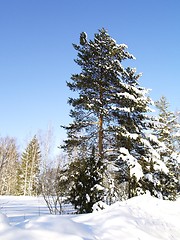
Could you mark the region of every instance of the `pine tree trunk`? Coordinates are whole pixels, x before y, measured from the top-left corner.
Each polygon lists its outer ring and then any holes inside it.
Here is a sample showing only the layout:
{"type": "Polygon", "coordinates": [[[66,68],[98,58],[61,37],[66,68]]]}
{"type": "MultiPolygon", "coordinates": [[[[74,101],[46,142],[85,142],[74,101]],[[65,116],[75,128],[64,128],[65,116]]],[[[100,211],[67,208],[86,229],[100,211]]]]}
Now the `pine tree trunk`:
{"type": "Polygon", "coordinates": [[[99,133],[98,139],[99,137],[98,142],[99,154],[101,161],[103,158],[103,118],[102,114],[100,114],[99,119],[99,130],[98,135],[99,133]]]}
{"type": "Polygon", "coordinates": [[[33,152],[32,160],[30,173],[29,186],[29,194],[30,196],[34,194],[33,191],[34,179],[34,175],[33,177],[35,170],[35,158],[37,153],[35,152],[37,151],[33,152]]]}
{"type": "MultiPolygon", "coordinates": [[[[99,155],[101,162],[103,159],[103,115],[101,111],[103,110],[101,109],[100,108],[99,122],[98,141],[99,155]]],[[[100,82],[99,94],[99,98],[101,105],[103,101],[103,90],[100,82]]],[[[101,76],[102,74],[102,68],[101,70],[101,76]]]]}
{"type": "Polygon", "coordinates": [[[24,185],[24,196],[26,196],[27,192],[27,183],[28,169],[28,162],[26,162],[25,176],[24,185]]]}

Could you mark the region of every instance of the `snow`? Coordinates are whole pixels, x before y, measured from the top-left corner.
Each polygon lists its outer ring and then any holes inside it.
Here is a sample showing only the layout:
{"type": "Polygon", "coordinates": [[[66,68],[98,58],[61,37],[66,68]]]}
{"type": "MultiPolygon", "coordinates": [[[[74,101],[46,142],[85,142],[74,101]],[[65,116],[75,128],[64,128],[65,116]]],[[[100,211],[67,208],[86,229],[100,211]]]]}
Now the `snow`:
{"type": "Polygon", "coordinates": [[[171,155],[172,158],[175,159],[176,159],[177,163],[180,164],[180,153],[173,152],[171,155]]]}
{"type": "Polygon", "coordinates": [[[124,92],[126,93],[117,93],[117,96],[120,97],[124,97],[128,99],[130,99],[134,101],[136,101],[136,98],[131,94],[124,92]]]}
{"type": "Polygon", "coordinates": [[[119,151],[123,154],[128,155],[129,155],[129,152],[127,148],[123,147],[121,147],[119,151]]]}
{"type": "Polygon", "coordinates": [[[116,239],[131,240],[176,240],[180,239],[180,227],[179,223],[180,211],[180,198],[175,202],[173,202],[162,200],[152,197],[148,194],[132,198],[126,201],[116,203],[110,206],[103,205],[104,210],[100,210],[96,208],[94,212],[90,214],[76,215],[49,215],[45,204],[42,198],[2,196],[0,198],[0,205],[2,206],[0,210],[0,239],[3,240],[55,240],[112,240],[116,239]]]}
{"type": "Polygon", "coordinates": [[[165,163],[158,159],[156,159],[156,164],[154,164],[154,169],[156,170],[160,170],[166,174],[168,174],[169,171],[168,168],[167,168],[165,163]]]}
{"type": "Polygon", "coordinates": [[[130,168],[130,174],[131,176],[135,175],[138,181],[141,177],[143,177],[142,167],[141,166],[138,162],[136,158],[135,158],[129,153],[128,149],[127,149],[123,147],[121,147],[120,150],[121,154],[120,154],[119,158],[123,159],[122,160],[127,162],[130,168]]]}
{"type": "Polygon", "coordinates": [[[176,137],[180,137],[180,130],[176,132],[173,136],[176,137]]]}

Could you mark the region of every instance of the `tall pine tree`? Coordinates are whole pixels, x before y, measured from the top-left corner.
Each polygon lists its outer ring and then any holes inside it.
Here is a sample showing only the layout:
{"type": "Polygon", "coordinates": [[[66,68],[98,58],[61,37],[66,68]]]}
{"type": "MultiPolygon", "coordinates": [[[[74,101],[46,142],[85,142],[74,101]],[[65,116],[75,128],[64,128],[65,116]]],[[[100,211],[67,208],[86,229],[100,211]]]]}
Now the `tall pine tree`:
{"type": "Polygon", "coordinates": [[[140,192],[148,190],[147,180],[146,175],[149,179],[150,166],[153,164],[157,169],[161,169],[160,162],[160,156],[153,146],[159,144],[158,140],[154,142],[147,133],[151,127],[152,123],[151,119],[147,115],[151,99],[146,96],[148,91],[139,86],[138,80],[141,75],[136,73],[135,68],[123,67],[122,63],[126,60],[134,59],[133,55],[128,52],[126,44],[117,44],[115,40],[109,36],[106,30],[102,29],[94,36],[94,40],[88,40],[86,33],[81,33],[80,38],[80,45],[73,45],[78,53],[78,57],[75,61],[81,68],[80,74],[73,74],[71,79],[72,81],[67,83],[70,90],[78,92],[78,98],[69,98],[69,103],[73,108],[70,115],[73,119],[72,123],[66,127],[68,137],[63,147],[73,157],[77,156],[80,162],[84,148],[86,156],[90,156],[92,147],[95,146],[95,155],[98,160],[99,169],[102,169],[102,178],[105,184],[113,181],[107,181],[106,176],[114,178],[114,174],[119,176],[119,180],[123,174],[126,179],[129,183],[129,197],[136,195],[140,192]],[[123,167],[125,173],[121,172],[123,167]]]}

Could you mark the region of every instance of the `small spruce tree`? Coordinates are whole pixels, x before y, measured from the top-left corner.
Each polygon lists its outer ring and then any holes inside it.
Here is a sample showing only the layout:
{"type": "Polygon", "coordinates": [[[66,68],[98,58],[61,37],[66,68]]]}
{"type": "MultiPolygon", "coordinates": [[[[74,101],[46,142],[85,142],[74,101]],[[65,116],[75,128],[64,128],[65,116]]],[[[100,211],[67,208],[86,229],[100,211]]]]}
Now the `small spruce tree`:
{"type": "Polygon", "coordinates": [[[40,149],[37,137],[35,135],[28,145],[27,147],[23,153],[21,159],[21,164],[19,170],[19,183],[21,186],[21,194],[26,195],[37,195],[39,190],[39,180],[40,168],[40,164],[41,156],[40,149]]]}
{"type": "Polygon", "coordinates": [[[161,152],[161,157],[163,161],[166,165],[168,169],[168,174],[164,175],[164,173],[159,174],[159,179],[161,190],[164,199],[175,200],[177,196],[178,186],[179,185],[178,180],[179,168],[178,159],[180,155],[178,151],[177,146],[178,139],[177,134],[180,130],[180,125],[178,122],[177,118],[174,113],[169,110],[170,105],[169,104],[167,100],[163,95],[158,102],[154,103],[159,111],[158,119],[159,123],[157,128],[156,130],[156,134],[160,142],[164,143],[166,147],[162,153],[161,152]]]}
{"type": "Polygon", "coordinates": [[[70,164],[69,167],[68,174],[70,174],[71,186],[69,192],[70,199],[69,197],[69,199],[74,206],[77,211],[77,213],[88,213],[92,212],[93,208],[93,205],[97,202],[103,200],[103,195],[102,178],[101,169],[99,168],[98,161],[95,155],[95,149],[93,145],[91,156],[87,157],[82,159],[77,159],[70,164]]]}

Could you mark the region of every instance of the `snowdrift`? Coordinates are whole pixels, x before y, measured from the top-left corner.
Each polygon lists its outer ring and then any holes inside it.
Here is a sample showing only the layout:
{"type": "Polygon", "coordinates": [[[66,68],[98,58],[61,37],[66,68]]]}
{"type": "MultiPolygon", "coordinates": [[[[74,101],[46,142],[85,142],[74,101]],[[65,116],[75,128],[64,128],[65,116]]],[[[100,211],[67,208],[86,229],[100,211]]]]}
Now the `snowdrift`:
{"type": "MultiPolygon", "coordinates": [[[[7,216],[2,213],[0,215],[0,240],[62,240],[116,240],[120,239],[127,240],[176,240],[180,239],[180,226],[179,222],[180,216],[180,201],[173,202],[156,199],[148,195],[144,195],[122,202],[118,202],[110,206],[108,206],[103,210],[91,213],[91,214],[76,215],[56,216],[45,214],[41,216],[35,217],[33,215],[35,212],[35,201],[32,205],[31,199],[26,200],[26,203],[29,207],[29,213],[23,221],[12,224],[9,220],[12,219],[7,217],[11,215],[11,210],[10,203],[11,199],[9,196],[8,209],[6,209],[7,216]],[[30,211],[31,208],[33,210],[33,214],[30,211]]],[[[12,202],[18,206],[18,196],[12,202]]],[[[21,215],[24,210],[20,210],[19,215],[21,215]]],[[[18,212],[16,212],[16,219],[18,219],[18,212]]],[[[3,212],[3,207],[0,211],[3,212]]]]}

